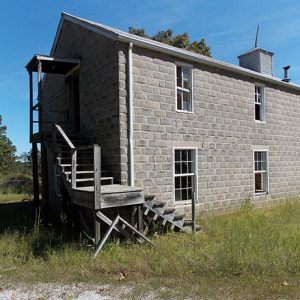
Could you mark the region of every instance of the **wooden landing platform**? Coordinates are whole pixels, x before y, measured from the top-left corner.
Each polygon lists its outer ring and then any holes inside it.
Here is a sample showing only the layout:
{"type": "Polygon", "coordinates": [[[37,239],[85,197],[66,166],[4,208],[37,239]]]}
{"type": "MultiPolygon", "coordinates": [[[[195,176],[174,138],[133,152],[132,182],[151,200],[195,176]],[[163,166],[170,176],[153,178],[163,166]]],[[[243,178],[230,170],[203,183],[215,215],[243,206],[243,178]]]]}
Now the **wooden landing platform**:
{"type": "MultiPolygon", "coordinates": [[[[132,187],[123,185],[115,184],[110,185],[101,185],[101,195],[100,208],[104,208],[117,207],[131,205],[143,204],[145,200],[142,188],[132,187]]],[[[73,202],[78,205],[90,208],[94,207],[94,187],[80,187],[73,190],[73,202]]]]}

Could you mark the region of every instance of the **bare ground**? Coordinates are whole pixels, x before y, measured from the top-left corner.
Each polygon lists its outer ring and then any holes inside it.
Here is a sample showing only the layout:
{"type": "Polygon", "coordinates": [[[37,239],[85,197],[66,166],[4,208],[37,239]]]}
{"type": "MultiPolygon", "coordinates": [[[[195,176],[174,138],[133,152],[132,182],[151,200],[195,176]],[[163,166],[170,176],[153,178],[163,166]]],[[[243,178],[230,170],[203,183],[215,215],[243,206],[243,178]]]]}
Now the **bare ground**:
{"type": "Polygon", "coordinates": [[[101,300],[122,299],[126,299],[129,294],[131,293],[132,287],[124,285],[120,286],[87,284],[85,283],[61,284],[47,283],[33,284],[17,283],[19,284],[3,283],[0,280],[0,300],[40,300],[44,299],[55,300],[71,300],[101,300]]]}

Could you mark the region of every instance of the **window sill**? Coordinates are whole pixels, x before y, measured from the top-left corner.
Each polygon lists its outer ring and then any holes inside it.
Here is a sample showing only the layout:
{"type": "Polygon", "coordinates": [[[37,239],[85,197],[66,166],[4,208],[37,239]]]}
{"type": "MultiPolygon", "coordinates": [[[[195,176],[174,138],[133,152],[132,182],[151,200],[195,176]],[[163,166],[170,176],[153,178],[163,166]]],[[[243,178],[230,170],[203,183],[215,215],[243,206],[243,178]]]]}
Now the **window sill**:
{"type": "Polygon", "coordinates": [[[174,200],[174,205],[176,206],[191,205],[192,203],[192,201],[190,200],[186,200],[178,201],[174,200]]]}
{"type": "Polygon", "coordinates": [[[176,109],[176,112],[181,113],[195,114],[194,113],[193,111],[181,110],[176,109]]]}
{"type": "Polygon", "coordinates": [[[263,121],[255,120],[255,123],[260,124],[266,124],[266,121],[263,121]]]}
{"type": "Polygon", "coordinates": [[[270,193],[266,192],[260,192],[258,193],[254,193],[254,197],[259,196],[267,195],[270,193]]]}

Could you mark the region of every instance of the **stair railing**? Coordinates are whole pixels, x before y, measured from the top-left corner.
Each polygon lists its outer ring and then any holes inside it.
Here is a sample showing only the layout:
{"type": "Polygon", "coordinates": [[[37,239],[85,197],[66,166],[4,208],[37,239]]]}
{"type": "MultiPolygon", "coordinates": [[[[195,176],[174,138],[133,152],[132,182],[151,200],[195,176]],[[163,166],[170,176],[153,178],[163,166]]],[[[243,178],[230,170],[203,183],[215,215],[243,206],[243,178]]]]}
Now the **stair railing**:
{"type": "Polygon", "coordinates": [[[56,123],[52,115],[47,108],[43,104],[42,110],[45,114],[52,125],[52,129],[53,151],[56,157],[57,149],[56,142],[57,138],[57,134],[59,134],[67,145],[71,152],[71,185],[74,190],[77,186],[77,171],[78,159],[77,154],[78,156],[78,151],[81,151],[93,149],[93,164],[94,186],[94,195],[95,207],[96,209],[100,208],[101,181],[101,150],[100,146],[96,144],[88,146],[75,147],[61,126],[56,123]]]}

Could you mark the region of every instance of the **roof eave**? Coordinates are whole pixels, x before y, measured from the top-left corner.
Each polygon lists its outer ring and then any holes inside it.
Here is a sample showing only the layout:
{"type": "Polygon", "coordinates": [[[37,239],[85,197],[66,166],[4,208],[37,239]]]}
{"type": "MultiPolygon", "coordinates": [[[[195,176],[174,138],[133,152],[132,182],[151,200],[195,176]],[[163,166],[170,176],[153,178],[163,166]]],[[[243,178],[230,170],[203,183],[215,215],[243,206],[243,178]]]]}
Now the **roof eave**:
{"type": "Polygon", "coordinates": [[[270,83],[277,84],[300,91],[300,86],[291,83],[287,83],[278,78],[257,72],[241,67],[219,61],[205,56],[190,52],[188,54],[186,50],[178,49],[173,49],[169,46],[161,45],[157,45],[149,40],[149,42],[141,41],[137,38],[135,39],[130,37],[123,36],[119,36],[118,40],[125,43],[132,42],[134,45],[163,53],[170,55],[175,56],[179,58],[192,61],[203,64],[209,66],[221,69],[239,74],[253,78],[253,79],[265,81],[270,83]]]}
{"type": "Polygon", "coordinates": [[[187,60],[194,61],[206,65],[221,69],[238,74],[250,77],[257,80],[260,80],[274,84],[280,85],[295,90],[300,91],[300,86],[292,83],[283,82],[281,79],[257,72],[231,64],[219,61],[212,58],[191,52],[155,41],[137,36],[106,26],[80,18],[66,13],[62,13],[60,23],[55,38],[51,52],[52,56],[56,48],[64,21],[67,20],[95,32],[105,36],[111,39],[126,43],[134,42],[134,45],[151,50],[156,51],[170,55],[187,60]]]}

